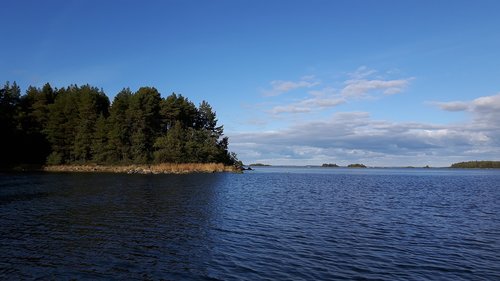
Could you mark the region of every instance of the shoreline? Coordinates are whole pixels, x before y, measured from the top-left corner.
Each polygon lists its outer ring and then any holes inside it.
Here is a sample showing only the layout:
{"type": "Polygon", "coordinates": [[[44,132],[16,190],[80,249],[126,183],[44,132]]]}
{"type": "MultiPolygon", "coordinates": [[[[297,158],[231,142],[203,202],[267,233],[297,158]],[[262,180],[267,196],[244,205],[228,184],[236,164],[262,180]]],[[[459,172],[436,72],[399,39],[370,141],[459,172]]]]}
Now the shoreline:
{"type": "Polygon", "coordinates": [[[110,173],[133,174],[178,174],[201,173],[208,173],[231,172],[238,173],[242,171],[234,166],[226,166],[221,163],[164,163],[160,164],[146,164],[138,165],[140,164],[122,165],[99,165],[95,164],[77,165],[49,165],[41,167],[39,171],[46,172],[89,173],[110,173]]]}

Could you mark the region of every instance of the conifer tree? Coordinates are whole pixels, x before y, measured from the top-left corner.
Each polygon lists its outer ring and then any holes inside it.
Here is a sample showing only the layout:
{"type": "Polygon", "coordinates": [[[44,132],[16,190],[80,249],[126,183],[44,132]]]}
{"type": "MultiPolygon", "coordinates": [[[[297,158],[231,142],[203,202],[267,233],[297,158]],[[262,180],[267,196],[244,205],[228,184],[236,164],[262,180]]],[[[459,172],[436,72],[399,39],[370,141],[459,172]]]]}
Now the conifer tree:
{"type": "Polygon", "coordinates": [[[107,132],[109,131],[107,119],[105,118],[104,114],[101,113],[96,122],[94,134],[92,140],[92,158],[93,162],[100,164],[107,163],[110,159],[109,133],[107,132]]]}
{"type": "Polygon", "coordinates": [[[125,88],[116,95],[110,108],[109,125],[109,135],[108,139],[109,153],[109,161],[115,163],[130,163],[132,158],[131,151],[131,118],[129,115],[129,109],[132,96],[132,93],[129,88],[125,88]]]}
{"type": "Polygon", "coordinates": [[[164,135],[156,139],[155,146],[155,152],[154,154],[155,162],[159,163],[170,162],[177,163],[186,162],[185,153],[186,134],[181,122],[182,121],[176,121],[173,127],[164,135]]]}
{"type": "Polygon", "coordinates": [[[75,87],[71,93],[76,96],[78,103],[78,124],[76,128],[75,139],[73,145],[73,153],[76,161],[79,162],[84,163],[92,159],[92,155],[93,137],[94,137],[97,120],[101,114],[107,115],[109,106],[109,100],[103,93],[96,88],[86,85],[80,88],[75,87]]]}
{"type": "Polygon", "coordinates": [[[0,139],[0,166],[9,166],[17,162],[17,155],[21,148],[19,143],[20,137],[20,133],[18,129],[18,119],[20,95],[20,89],[15,82],[11,85],[7,82],[1,90],[0,88],[0,130],[3,136],[0,139]]]}
{"type": "Polygon", "coordinates": [[[180,95],[173,93],[162,101],[161,105],[162,127],[165,132],[167,130],[175,124],[175,122],[180,121],[185,128],[194,126],[196,122],[197,118],[198,112],[195,105],[188,99],[180,95]]]}
{"type": "Polygon", "coordinates": [[[75,93],[76,89],[76,86],[71,86],[69,87],[59,89],[54,103],[48,106],[49,110],[47,125],[44,131],[51,146],[51,153],[48,157],[47,162],[50,164],[59,164],[70,163],[75,160],[74,145],[77,127],[79,122],[78,109],[78,101],[75,93]]]}
{"type": "Polygon", "coordinates": [[[160,113],[159,115],[161,97],[159,93],[155,88],[147,87],[142,87],[132,96],[128,113],[131,123],[131,154],[133,162],[138,163],[147,163],[151,161],[153,157],[153,145],[160,130],[160,113]]]}

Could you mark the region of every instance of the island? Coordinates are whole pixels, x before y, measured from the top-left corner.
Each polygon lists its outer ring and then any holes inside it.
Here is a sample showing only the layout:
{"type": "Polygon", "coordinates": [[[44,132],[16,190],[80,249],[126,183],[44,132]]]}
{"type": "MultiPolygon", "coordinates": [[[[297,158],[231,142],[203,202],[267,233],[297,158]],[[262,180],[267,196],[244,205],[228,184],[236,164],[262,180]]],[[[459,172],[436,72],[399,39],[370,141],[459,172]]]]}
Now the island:
{"type": "Polygon", "coordinates": [[[251,167],[267,167],[272,166],[268,164],[258,163],[254,163],[249,165],[251,167]]]}
{"type": "Polygon", "coordinates": [[[363,164],[359,164],[355,163],[357,164],[350,164],[346,167],[351,168],[366,168],[368,167],[363,164]]]}
{"type": "Polygon", "coordinates": [[[451,165],[451,168],[464,168],[471,169],[478,168],[476,169],[492,168],[499,169],[500,167],[500,161],[466,161],[468,162],[463,162],[455,163],[451,165]]]}
{"type": "Polygon", "coordinates": [[[337,164],[333,163],[325,163],[320,166],[323,167],[334,168],[339,167],[337,164]]]}

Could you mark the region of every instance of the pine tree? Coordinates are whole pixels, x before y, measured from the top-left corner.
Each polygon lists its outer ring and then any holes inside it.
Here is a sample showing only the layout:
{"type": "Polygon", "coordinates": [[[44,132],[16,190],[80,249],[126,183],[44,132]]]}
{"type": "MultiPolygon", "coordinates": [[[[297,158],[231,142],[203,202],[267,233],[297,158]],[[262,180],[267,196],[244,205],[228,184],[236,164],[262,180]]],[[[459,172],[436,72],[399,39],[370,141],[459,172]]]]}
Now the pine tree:
{"type": "Polygon", "coordinates": [[[132,158],[131,151],[131,118],[129,114],[129,109],[132,97],[132,93],[129,88],[125,88],[116,95],[110,108],[109,125],[109,138],[108,142],[109,150],[109,158],[108,160],[114,163],[130,163],[132,158]]]}
{"type": "Polygon", "coordinates": [[[170,162],[177,163],[186,162],[185,155],[186,157],[184,146],[186,142],[185,137],[185,131],[180,121],[176,121],[174,125],[165,135],[160,137],[156,139],[154,146],[155,150],[154,156],[155,162],[160,163],[170,162]]]}
{"type": "Polygon", "coordinates": [[[86,85],[80,88],[75,87],[73,93],[78,101],[78,124],[76,128],[75,139],[73,145],[73,152],[76,162],[84,163],[92,159],[92,152],[93,138],[98,117],[102,114],[108,115],[109,102],[108,98],[100,91],[97,88],[86,85]]]}
{"type": "Polygon", "coordinates": [[[78,109],[78,101],[74,92],[76,86],[71,86],[67,88],[62,88],[57,91],[57,97],[54,103],[48,106],[49,110],[47,125],[44,131],[51,146],[52,151],[47,160],[47,164],[60,164],[73,162],[75,158],[74,155],[73,150],[76,133],[76,128],[79,122],[78,109]]]}
{"type": "Polygon", "coordinates": [[[129,109],[127,113],[129,115],[131,124],[131,155],[134,163],[149,163],[153,158],[153,145],[160,131],[160,104],[161,98],[159,93],[155,88],[147,87],[142,87],[132,96],[129,109]]]}
{"type": "Polygon", "coordinates": [[[21,162],[27,164],[43,164],[50,152],[50,145],[44,133],[45,128],[47,125],[49,109],[48,110],[48,105],[53,103],[55,95],[49,84],[47,84],[41,89],[30,86],[25,95],[21,97],[20,102],[19,122],[18,127],[21,131],[21,137],[20,144],[22,148],[18,155],[21,162]]]}
{"type": "Polygon", "coordinates": [[[0,166],[8,167],[18,162],[17,155],[22,149],[20,142],[20,132],[18,126],[18,119],[20,95],[20,90],[15,81],[11,86],[8,81],[0,91],[0,132],[2,132],[2,136],[0,139],[0,166]]]}
{"type": "Polygon", "coordinates": [[[175,124],[178,120],[185,128],[192,127],[195,125],[198,113],[195,105],[188,99],[180,95],[173,93],[161,102],[161,107],[162,125],[163,131],[167,130],[175,124]]]}
{"type": "Polygon", "coordinates": [[[100,164],[107,163],[110,159],[109,135],[108,131],[109,131],[107,119],[105,118],[104,114],[100,114],[100,115],[96,122],[94,134],[92,140],[92,160],[96,163],[100,164]]]}

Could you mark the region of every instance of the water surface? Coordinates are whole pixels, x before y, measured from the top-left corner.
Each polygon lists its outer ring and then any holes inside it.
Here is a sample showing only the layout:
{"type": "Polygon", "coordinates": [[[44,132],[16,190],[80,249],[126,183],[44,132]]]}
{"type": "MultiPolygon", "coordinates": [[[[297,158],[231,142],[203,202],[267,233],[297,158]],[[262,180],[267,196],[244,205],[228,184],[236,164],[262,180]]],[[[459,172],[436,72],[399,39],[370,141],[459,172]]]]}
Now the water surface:
{"type": "Polygon", "coordinates": [[[260,167],[244,174],[142,175],[92,174],[0,174],[0,279],[90,279],[243,280],[327,280],[350,279],[391,280],[500,280],[500,170],[293,168],[260,167]]]}

